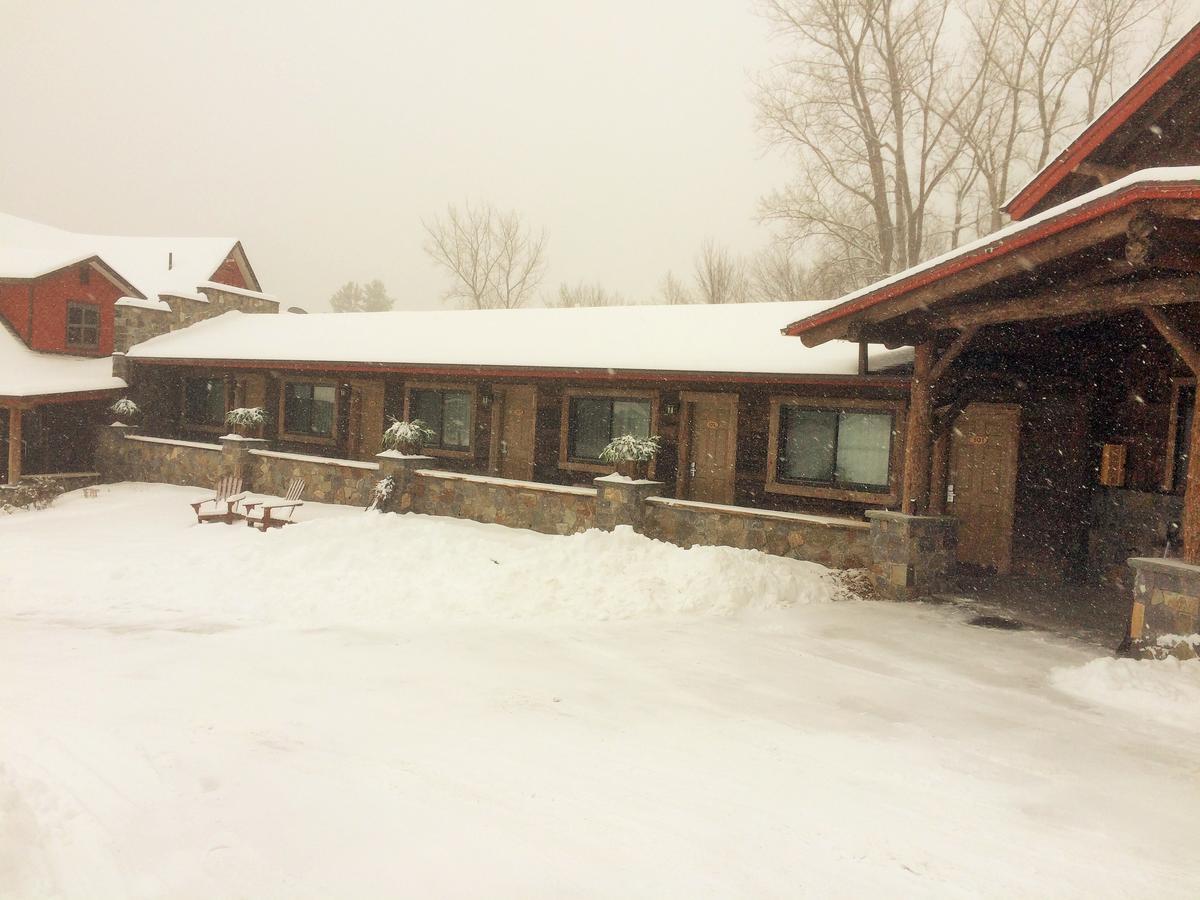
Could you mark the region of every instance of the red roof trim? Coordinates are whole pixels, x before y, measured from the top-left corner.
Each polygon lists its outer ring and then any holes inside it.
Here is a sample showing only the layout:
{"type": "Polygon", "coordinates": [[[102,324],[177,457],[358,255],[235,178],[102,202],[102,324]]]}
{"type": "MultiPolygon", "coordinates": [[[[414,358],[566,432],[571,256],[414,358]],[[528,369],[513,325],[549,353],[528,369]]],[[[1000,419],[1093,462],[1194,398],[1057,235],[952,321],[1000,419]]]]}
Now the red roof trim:
{"type": "Polygon", "coordinates": [[[821,325],[844,318],[972,267],[984,261],[997,258],[1061,232],[1079,224],[1140,201],[1160,199],[1200,199],[1200,185],[1160,183],[1140,184],[1109,194],[1011,236],[982,246],[973,251],[954,258],[849,301],[788,325],[782,332],[789,336],[797,336],[821,325]]]}
{"type": "Polygon", "coordinates": [[[1200,53],[1200,22],[1185,35],[1136,82],[1110,106],[1050,163],[1039,172],[1003,208],[1014,220],[1020,220],[1057,185],[1106,140],[1176,74],[1200,53]]]}
{"type": "Polygon", "coordinates": [[[695,372],[670,372],[639,370],[616,370],[433,365],[422,366],[364,362],[360,363],[307,361],[150,358],[130,357],[136,364],[221,368],[276,369],[306,372],[312,371],[393,373],[516,378],[567,379],[608,382],[637,381],[680,382],[711,382],[758,384],[806,384],[832,386],[906,387],[909,382],[908,376],[878,374],[870,375],[807,375],[695,372]]]}

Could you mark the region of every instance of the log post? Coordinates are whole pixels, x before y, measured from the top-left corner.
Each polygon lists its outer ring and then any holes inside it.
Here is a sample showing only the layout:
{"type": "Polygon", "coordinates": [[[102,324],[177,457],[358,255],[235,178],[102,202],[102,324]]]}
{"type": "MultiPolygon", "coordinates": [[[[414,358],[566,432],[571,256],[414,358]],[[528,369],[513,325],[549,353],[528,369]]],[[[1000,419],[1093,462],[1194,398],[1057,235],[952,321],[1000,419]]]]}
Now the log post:
{"type": "MultiPolygon", "coordinates": [[[[1189,443],[1187,477],[1184,496],[1182,523],[1183,559],[1190,564],[1200,564],[1200,419],[1200,391],[1198,389],[1193,409],[1193,419],[1188,437],[1189,443]]],[[[1159,308],[1145,307],[1143,313],[1199,380],[1200,378],[1200,351],[1192,340],[1159,308]]]]}
{"type": "Polygon", "coordinates": [[[10,485],[15,484],[20,480],[22,473],[22,410],[18,407],[9,407],[8,450],[8,469],[7,480],[10,485]]]}
{"type": "Polygon", "coordinates": [[[926,513],[929,493],[932,408],[932,384],[929,376],[933,363],[933,341],[927,340],[914,346],[914,366],[910,389],[910,401],[907,419],[904,449],[902,512],[912,515],[922,515],[926,513]]]}

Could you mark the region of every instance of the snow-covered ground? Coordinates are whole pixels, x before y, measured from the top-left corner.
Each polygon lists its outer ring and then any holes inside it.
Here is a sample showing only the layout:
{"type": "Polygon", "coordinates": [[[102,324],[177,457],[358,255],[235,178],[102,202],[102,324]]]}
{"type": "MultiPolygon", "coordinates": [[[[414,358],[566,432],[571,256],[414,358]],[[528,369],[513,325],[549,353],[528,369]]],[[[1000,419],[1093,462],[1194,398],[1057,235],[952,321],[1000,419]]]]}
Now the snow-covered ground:
{"type": "Polygon", "coordinates": [[[832,601],[837,588],[820,567],[717,547],[685,551],[625,533],[557,538],[458,521],[306,505],[303,524],[265,535],[242,527],[194,526],[186,503],[195,489],[125,484],[63,498],[52,509],[0,519],[0,897],[675,896],[1196,897],[1199,880],[1195,815],[1200,806],[1200,664],[1101,661],[1102,649],[1033,634],[972,628],[956,607],[832,601]]]}

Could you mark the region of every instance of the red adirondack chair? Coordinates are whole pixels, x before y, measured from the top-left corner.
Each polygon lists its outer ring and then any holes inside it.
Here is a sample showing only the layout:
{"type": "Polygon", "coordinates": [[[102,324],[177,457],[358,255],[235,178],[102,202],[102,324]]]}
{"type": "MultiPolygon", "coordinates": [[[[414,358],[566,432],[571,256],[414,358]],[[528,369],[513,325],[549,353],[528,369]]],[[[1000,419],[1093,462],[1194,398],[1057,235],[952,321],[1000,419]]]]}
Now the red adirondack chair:
{"type": "Polygon", "coordinates": [[[290,480],[285,497],[263,497],[243,502],[247,524],[253,527],[259,527],[263,532],[272,527],[282,527],[293,522],[292,517],[296,508],[302,506],[304,502],[300,499],[305,487],[305,480],[297,477],[290,480]],[[262,516],[256,518],[251,514],[261,506],[262,516]],[[275,515],[275,510],[287,510],[285,517],[275,515]]]}
{"type": "Polygon", "coordinates": [[[218,521],[230,524],[243,516],[237,509],[239,502],[246,496],[242,489],[242,477],[234,475],[225,475],[217,482],[213,495],[194,502],[190,504],[197,517],[198,523],[204,523],[218,521]],[[200,508],[207,504],[212,504],[212,510],[203,512],[200,508]]]}

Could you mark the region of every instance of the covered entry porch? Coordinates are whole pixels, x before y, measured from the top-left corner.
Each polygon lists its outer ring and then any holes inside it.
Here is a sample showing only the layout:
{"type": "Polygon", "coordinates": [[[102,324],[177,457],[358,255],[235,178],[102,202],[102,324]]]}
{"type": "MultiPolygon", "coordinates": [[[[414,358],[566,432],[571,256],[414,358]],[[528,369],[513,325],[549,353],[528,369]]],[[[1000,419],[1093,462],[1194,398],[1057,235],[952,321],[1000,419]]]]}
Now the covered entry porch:
{"type": "MultiPolygon", "coordinates": [[[[1159,184],[1147,172],[1020,223],[851,297],[840,306],[789,326],[809,345],[838,337],[916,347],[905,442],[901,512],[918,532],[928,522],[952,520],[958,543],[950,561],[959,586],[981,585],[997,597],[996,577],[1034,585],[1073,585],[1058,597],[1124,596],[1126,601],[1096,603],[1124,621],[1097,624],[1149,640],[1170,627],[1196,629],[1200,590],[1183,583],[1200,575],[1200,455],[1189,454],[1200,417],[1195,414],[1200,328],[1195,305],[1200,291],[1200,183],[1171,180],[1159,184]],[[1168,560],[1166,586],[1137,574],[1147,568],[1129,559],[1168,560]]],[[[923,584],[909,572],[910,595],[936,593],[947,582],[923,584]]]]}
{"type": "Polygon", "coordinates": [[[92,470],[95,428],[103,419],[105,410],[115,397],[117,391],[102,391],[82,395],[74,394],[0,400],[0,485],[16,485],[24,476],[75,473],[92,470]]]}

